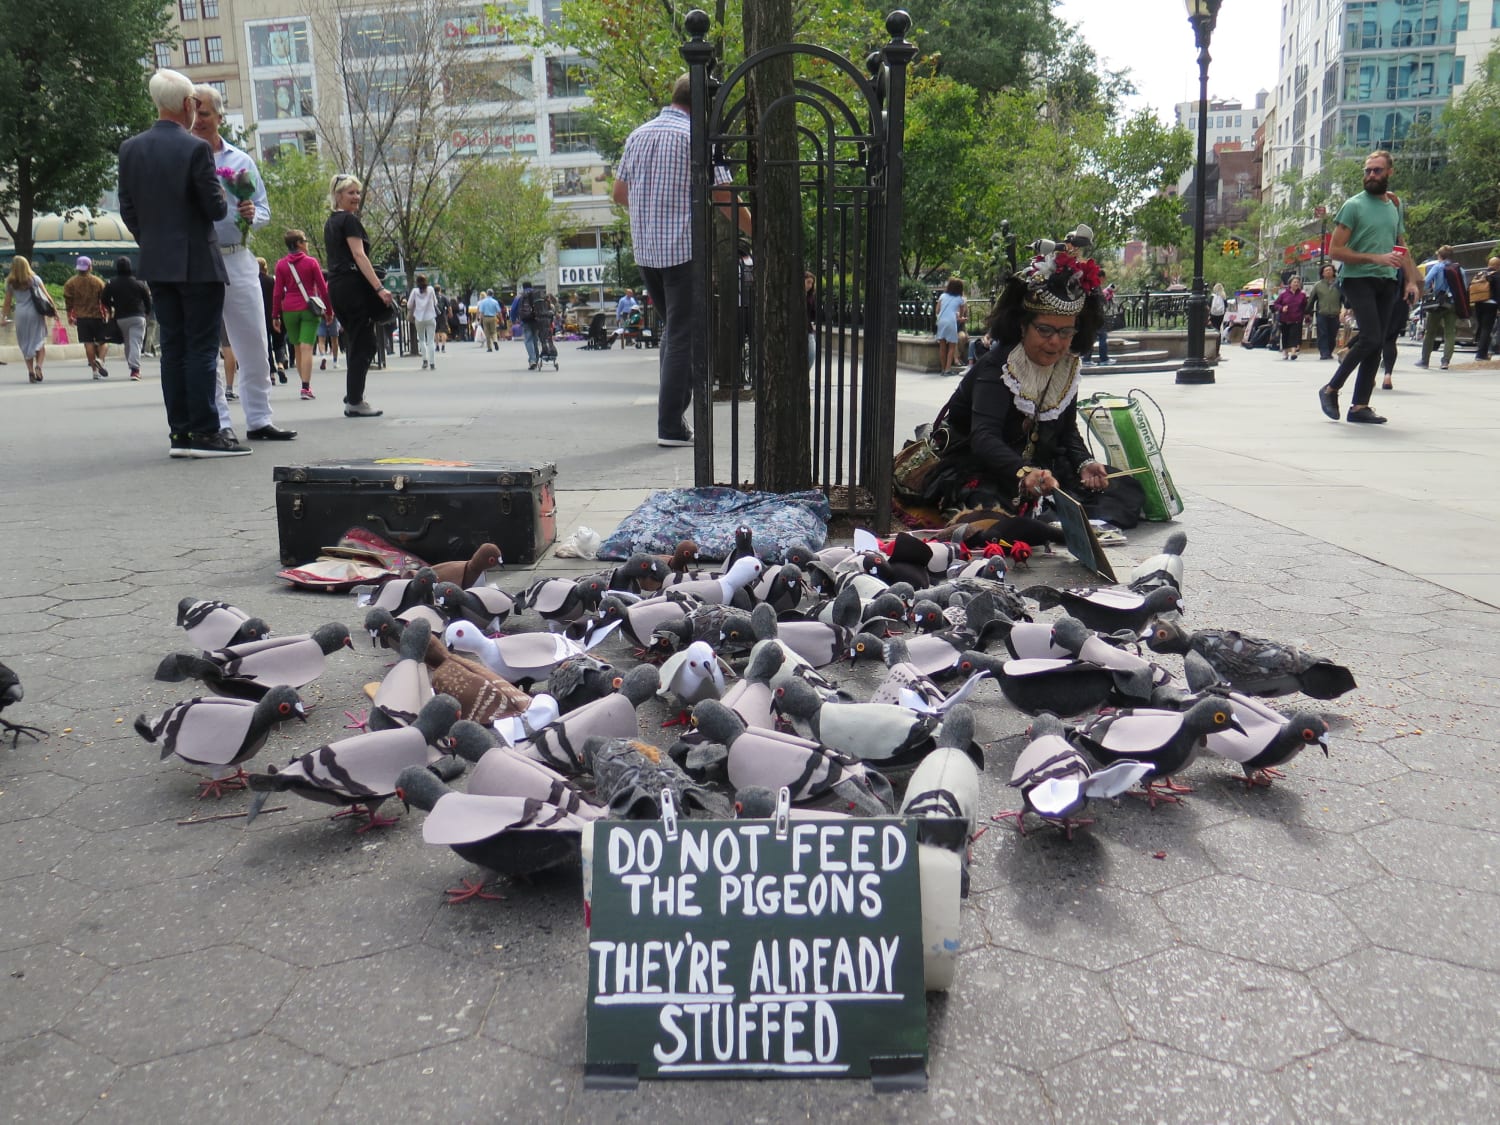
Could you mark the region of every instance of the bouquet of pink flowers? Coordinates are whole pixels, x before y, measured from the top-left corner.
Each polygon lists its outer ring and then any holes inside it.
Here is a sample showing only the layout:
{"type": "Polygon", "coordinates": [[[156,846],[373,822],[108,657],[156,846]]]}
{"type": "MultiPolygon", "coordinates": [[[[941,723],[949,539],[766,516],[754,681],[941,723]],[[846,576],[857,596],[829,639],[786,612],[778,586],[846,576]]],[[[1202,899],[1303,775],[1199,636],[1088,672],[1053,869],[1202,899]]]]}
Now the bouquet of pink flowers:
{"type": "MultiPolygon", "coordinates": [[[[242,169],[236,173],[229,168],[219,167],[216,172],[226,193],[237,201],[252,199],[256,190],[256,185],[248,170],[242,169]]],[[[243,245],[251,227],[250,221],[237,214],[236,223],[240,233],[240,241],[243,245]]]]}

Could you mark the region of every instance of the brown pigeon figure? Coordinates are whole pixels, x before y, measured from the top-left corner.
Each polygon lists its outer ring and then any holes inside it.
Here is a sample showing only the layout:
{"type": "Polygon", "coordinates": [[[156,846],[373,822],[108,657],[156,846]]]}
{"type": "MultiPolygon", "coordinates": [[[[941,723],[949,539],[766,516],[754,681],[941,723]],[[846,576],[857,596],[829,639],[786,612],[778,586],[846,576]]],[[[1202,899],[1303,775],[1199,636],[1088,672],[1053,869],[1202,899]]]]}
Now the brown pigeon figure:
{"type": "Polygon", "coordinates": [[[493,543],[487,542],[480,545],[468,561],[451,561],[432,564],[431,568],[438,583],[452,583],[465,590],[480,583],[486,571],[504,566],[500,549],[493,543]]]}

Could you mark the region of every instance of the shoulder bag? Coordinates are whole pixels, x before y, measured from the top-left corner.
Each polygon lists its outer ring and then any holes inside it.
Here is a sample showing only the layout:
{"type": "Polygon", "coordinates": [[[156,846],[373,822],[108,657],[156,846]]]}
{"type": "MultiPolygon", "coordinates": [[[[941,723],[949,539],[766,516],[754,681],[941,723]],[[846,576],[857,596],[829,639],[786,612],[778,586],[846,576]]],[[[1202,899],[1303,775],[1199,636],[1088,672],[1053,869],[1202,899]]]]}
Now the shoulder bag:
{"type": "Polygon", "coordinates": [[[308,308],[315,312],[320,317],[327,317],[327,305],[321,298],[314,296],[309,296],[301,277],[300,272],[294,264],[288,263],[290,271],[293,275],[296,285],[308,308]]]}
{"type": "Polygon", "coordinates": [[[58,314],[54,304],[39,279],[33,275],[31,291],[31,296],[34,308],[37,313],[45,318],[56,318],[58,314]]]}
{"type": "Polygon", "coordinates": [[[954,434],[948,423],[949,405],[945,404],[933,422],[919,427],[914,440],[907,442],[893,460],[893,488],[898,498],[924,501],[944,453],[957,448],[954,442],[954,434]]]}

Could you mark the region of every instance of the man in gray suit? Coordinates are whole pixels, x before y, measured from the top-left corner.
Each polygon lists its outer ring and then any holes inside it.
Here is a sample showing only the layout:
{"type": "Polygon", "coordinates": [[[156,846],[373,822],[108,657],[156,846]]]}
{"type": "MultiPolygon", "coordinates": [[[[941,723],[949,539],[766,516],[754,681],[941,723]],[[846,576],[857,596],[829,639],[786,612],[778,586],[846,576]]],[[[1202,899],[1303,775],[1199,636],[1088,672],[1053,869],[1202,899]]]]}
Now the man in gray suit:
{"type": "Polygon", "coordinates": [[[248,455],[251,450],[221,432],[215,403],[216,367],[227,276],[213,224],[228,213],[228,201],[216,175],[210,146],[188,132],[197,109],[190,78],[165,68],[154,73],[148,86],[160,118],[150,129],[124,142],[119,154],[119,190],[122,217],[141,247],[137,275],[150,283],[158,325],[162,392],[169,422],[172,457],[212,458],[248,455]]]}

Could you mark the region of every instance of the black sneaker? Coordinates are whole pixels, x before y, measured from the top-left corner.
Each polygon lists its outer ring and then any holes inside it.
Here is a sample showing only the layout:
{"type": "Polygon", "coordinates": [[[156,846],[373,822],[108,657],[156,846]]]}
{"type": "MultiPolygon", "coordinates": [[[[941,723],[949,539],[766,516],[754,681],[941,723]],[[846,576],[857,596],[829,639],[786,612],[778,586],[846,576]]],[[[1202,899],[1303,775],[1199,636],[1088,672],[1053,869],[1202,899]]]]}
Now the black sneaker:
{"type": "Polygon", "coordinates": [[[109,378],[109,373],[102,363],[97,368],[98,378],[105,379],[109,378]]]}
{"type": "Polygon", "coordinates": [[[170,434],[170,443],[169,456],[173,458],[186,458],[191,456],[189,449],[190,437],[187,432],[175,432],[170,434]]]}
{"type": "Polygon", "coordinates": [[[249,447],[240,444],[224,431],[212,435],[190,434],[187,449],[187,456],[196,459],[231,457],[250,455],[252,451],[249,447]]]}
{"type": "Polygon", "coordinates": [[[1338,392],[1330,386],[1325,386],[1318,390],[1318,397],[1322,411],[1329,419],[1337,421],[1339,416],[1338,411],[1338,392]]]}
{"type": "Polygon", "coordinates": [[[1387,418],[1378,414],[1371,408],[1367,406],[1359,408],[1350,408],[1346,415],[1346,421],[1353,423],[1376,424],[1383,424],[1387,422],[1387,418]]]}

